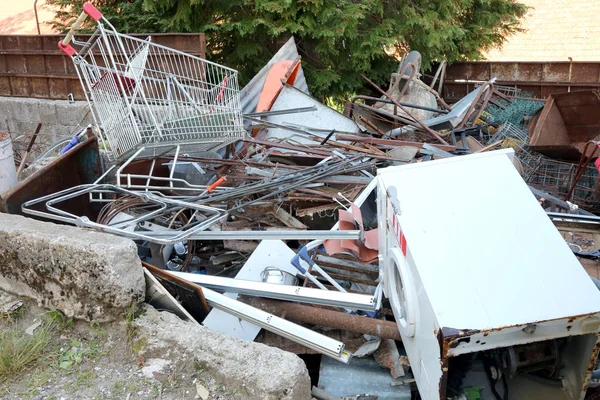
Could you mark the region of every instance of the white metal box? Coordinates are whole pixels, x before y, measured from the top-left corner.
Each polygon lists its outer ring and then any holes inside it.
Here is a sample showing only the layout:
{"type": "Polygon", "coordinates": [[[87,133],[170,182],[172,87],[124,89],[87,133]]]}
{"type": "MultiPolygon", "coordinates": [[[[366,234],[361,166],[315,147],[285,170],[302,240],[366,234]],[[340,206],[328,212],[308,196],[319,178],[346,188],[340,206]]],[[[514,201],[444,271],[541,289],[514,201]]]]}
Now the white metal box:
{"type": "Polygon", "coordinates": [[[513,151],[509,149],[492,152],[387,168],[378,171],[378,219],[380,234],[380,268],[383,272],[385,291],[392,307],[421,397],[425,400],[450,398],[449,377],[456,376],[455,370],[475,360],[506,360],[485,368],[501,375],[510,399],[583,399],[598,354],[600,322],[600,293],[588,276],[512,164],[513,151]],[[514,355],[526,357],[523,345],[537,343],[555,356],[554,383],[560,381],[562,387],[548,385],[543,379],[533,379],[533,372],[518,374],[514,355]],[[507,354],[513,356],[512,363],[505,359],[507,354]]]}

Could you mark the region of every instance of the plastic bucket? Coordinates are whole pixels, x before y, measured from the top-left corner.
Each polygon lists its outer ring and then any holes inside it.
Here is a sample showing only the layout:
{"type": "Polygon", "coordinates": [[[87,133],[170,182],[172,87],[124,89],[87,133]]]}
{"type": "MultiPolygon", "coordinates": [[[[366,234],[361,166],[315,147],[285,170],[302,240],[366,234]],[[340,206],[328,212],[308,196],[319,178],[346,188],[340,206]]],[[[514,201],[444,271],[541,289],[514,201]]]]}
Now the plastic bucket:
{"type": "Polygon", "coordinates": [[[12,142],[9,134],[4,132],[0,132],[0,193],[10,189],[13,185],[17,183],[16,170],[14,160],[12,142]]]}

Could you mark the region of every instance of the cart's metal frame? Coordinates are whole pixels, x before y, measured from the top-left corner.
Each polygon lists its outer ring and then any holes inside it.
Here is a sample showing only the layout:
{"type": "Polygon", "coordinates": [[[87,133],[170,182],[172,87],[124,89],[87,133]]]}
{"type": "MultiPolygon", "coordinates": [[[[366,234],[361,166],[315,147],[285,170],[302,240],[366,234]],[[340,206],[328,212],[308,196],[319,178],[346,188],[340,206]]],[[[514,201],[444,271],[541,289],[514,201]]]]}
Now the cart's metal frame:
{"type": "Polygon", "coordinates": [[[28,201],[22,204],[23,213],[67,223],[82,227],[91,228],[138,240],[145,240],[166,245],[189,239],[192,235],[205,229],[221,220],[228,214],[224,211],[216,208],[198,204],[191,203],[156,195],[150,192],[134,192],[112,185],[89,184],[77,186],[33,200],[28,201]],[[144,202],[159,207],[139,216],[110,225],[93,222],[84,216],[78,216],[55,207],[55,205],[69,199],[88,194],[96,191],[107,192],[138,198],[144,202]],[[150,236],[140,231],[125,230],[126,227],[144,223],[166,212],[180,209],[185,208],[198,212],[213,214],[209,218],[182,231],[171,230],[169,234],[162,237],[150,236]],[[41,211],[29,208],[40,203],[45,203],[45,207],[49,212],[41,211]]]}
{"type": "Polygon", "coordinates": [[[129,154],[142,145],[149,149],[180,144],[203,150],[215,148],[231,143],[245,135],[236,70],[163,46],[153,43],[150,38],[140,39],[117,32],[114,26],[96,9],[86,2],[83,12],[59,46],[72,59],[94,120],[100,129],[105,148],[112,159],[119,159],[129,154]],[[97,22],[97,29],[85,43],[72,38],[88,15],[97,22]],[[70,45],[71,40],[77,49],[70,45]]]}

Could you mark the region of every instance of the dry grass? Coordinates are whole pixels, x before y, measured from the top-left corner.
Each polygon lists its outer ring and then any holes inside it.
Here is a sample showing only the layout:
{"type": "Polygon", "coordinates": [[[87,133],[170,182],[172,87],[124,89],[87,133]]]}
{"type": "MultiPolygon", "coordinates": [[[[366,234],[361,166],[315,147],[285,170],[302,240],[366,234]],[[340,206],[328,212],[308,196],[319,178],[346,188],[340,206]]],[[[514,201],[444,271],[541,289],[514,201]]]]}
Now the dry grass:
{"type": "Polygon", "coordinates": [[[16,324],[6,329],[0,331],[0,381],[4,380],[10,376],[21,372],[36,365],[43,360],[49,349],[52,336],[53,327],[52,323],[47,322],[40,326],[30,335],[18,329],[16,324]]]}

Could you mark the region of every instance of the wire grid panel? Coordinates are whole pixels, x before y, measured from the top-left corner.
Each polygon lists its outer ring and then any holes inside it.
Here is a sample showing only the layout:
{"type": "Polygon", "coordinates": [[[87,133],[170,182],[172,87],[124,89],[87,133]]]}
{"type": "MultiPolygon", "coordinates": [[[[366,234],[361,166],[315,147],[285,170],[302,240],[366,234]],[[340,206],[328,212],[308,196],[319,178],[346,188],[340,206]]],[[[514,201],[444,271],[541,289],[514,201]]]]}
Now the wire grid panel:
{"type": "MultiPolygon", "coordinates": [[[[524,173],[527,169],[527,182],[538,187],[543,187],[549,189],[557,195],[565,195],[571,187],[574,181],[577,169],[577,164],[558,161],[550,159],[541,155],[534,156],[530,154],[524,165],[524,173]]],[[[588,166],[578,181],[573,196],[573,202],[577,199],[585,202],[596,201],[596,188],[598,180],[598,172],[595,166],[588,166]]]]}
{"type": "Polygon", "coordinates": [[[100,22],[97,31],[87,42],[73,42],[81,47],[73,59],[88,101],[92,108],[94,117],[108,143],[104,145],[115,158],[120,158],[140,146],[150,147],[195,144],[204,150],[230,144],[244,135],[242,111],[240,104],[237,71],[173,49],[152,43],[150,37],[144,40],[118,33],[103,17],[108,29],[100,22]]]}
{"type": "MultiPolygon", "coordinates": [[[[494,90],[495,90],[509,97],[517,97],[521,96],[522,91],[520,88],[509,86],[498,85],[494,85],[494,90]]],[[[479,87],[483,84],[477,84],[476,83],[475,88],[479,87]]]]}
{"type": "Polygon", "coordinates": [[[523,145],[528,145],[529,139],[528,132],[513,124],[509,122],[507,122],[502,125],[494,135],[489,139],[488,143],[495,143],[498,141],[503,141],[507,139],[512,138],[519,140],[523,145]]]}
{"type": "MultiPolygon", "coordinates": [[[[509,137],[503,141],[502,147],[510,147],[514,149],[516,155],[521,163],[523,179],[529,184],[537,188],[548,192],[558,197],[562,197],[567,194],[574,181],[577,170],[577,164],[559,161],[547,157],[541,154],[530,150],[527,145],[518,139],[509,137]]],[[[588,166],[578,181],[572,196],[571,201],[582,206],[590,211],[598,211],[600,205],[599,188],[598,181],[599,177],[598,170],[593,166],[588,166]]]]}

